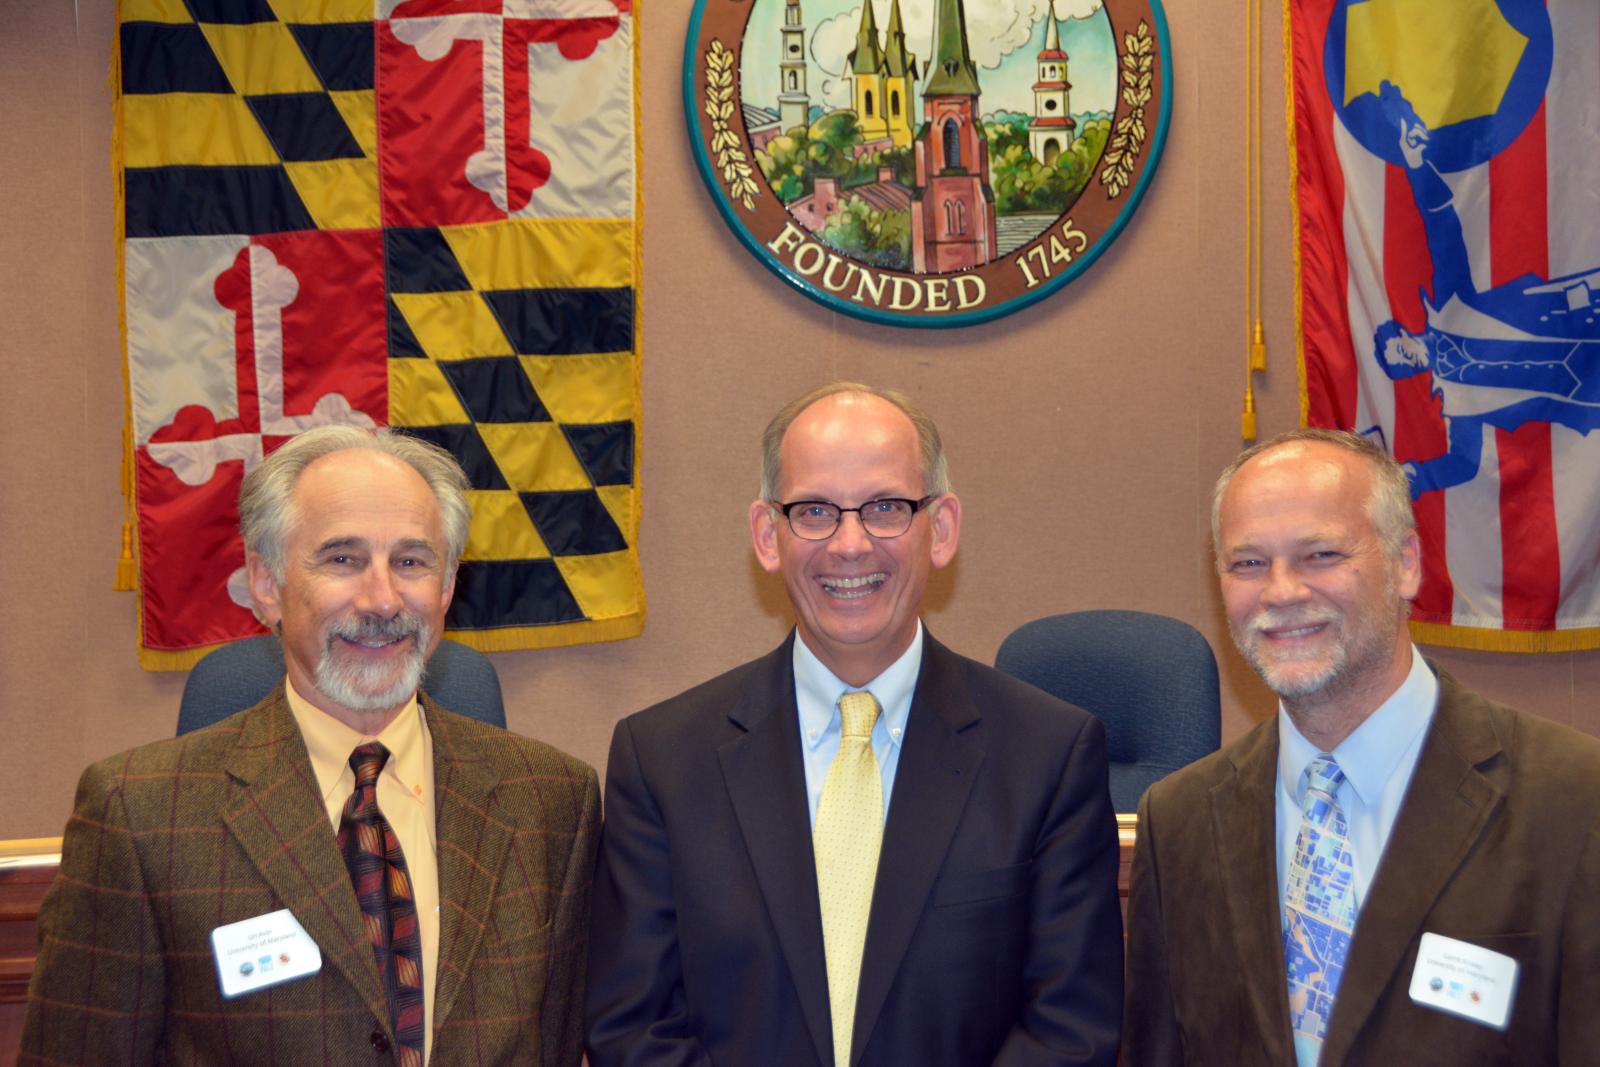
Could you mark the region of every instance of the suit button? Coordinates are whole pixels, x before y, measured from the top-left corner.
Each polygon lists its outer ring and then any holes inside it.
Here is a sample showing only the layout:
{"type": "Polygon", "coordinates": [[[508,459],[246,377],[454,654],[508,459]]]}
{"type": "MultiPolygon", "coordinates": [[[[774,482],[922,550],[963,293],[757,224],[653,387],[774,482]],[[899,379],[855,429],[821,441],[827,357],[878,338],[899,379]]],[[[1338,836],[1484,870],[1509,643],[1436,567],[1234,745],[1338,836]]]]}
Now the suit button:
{"type": "Polygon", "coordinates": [[[390,1049],[390,1042],[386,1035],[380,1030],[374,1030],[370,1035],[370,1041],[375,1051],[380,1054],[388,1053],[390,1049]]]}

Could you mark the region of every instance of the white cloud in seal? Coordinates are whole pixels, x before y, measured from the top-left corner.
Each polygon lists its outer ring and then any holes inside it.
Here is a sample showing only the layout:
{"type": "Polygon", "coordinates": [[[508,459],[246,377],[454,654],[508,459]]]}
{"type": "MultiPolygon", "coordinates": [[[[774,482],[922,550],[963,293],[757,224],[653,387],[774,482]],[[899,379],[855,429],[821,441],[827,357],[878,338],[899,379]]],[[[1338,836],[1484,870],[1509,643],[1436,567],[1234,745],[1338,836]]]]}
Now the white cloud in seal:
{"type": "Polygon", "coordinates": [[[1062,21],[1074,19],[1086,19],[1100,11],[1103,6],[1103,0],[1056,0],[1055,5],[1056,17],[1062,21]]]}

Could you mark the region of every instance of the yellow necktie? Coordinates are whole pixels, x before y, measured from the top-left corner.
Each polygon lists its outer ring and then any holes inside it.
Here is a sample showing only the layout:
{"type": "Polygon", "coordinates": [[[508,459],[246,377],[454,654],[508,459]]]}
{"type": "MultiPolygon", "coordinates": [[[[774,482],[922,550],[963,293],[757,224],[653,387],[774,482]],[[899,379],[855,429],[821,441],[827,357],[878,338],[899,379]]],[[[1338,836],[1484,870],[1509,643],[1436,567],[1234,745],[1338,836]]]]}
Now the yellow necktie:
{"type": "Polygon", "coordinates": [[[863,691],[843,694],[838,703],[842,720],[842,739],[824,783],[814,830],[814,847],[823,931],[836,1067],[845,1067],[849,1062],[858,983],[883,829],[883,807],[881,775],[871,746],[871,731],[881,709],[872,694],[863,691]]]}

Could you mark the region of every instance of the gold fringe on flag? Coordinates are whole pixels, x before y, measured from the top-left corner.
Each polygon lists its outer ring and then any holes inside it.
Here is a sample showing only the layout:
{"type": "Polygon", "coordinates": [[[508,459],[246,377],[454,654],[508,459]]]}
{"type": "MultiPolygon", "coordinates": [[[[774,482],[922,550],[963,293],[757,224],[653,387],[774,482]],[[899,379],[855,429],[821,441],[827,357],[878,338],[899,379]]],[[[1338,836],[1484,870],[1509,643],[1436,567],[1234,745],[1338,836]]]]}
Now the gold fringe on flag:
{"type": "Polygon", "coordinates": [[[1550,653],[1585,651],[1600,647],[1600,628],[1576,628],[1568,630],[1540,631],[1501,630],[1412,621],[1409,625],[1413,640],[1420,644],[1493,652],[1550,653]]]}
{"type": "Polygon", "coordinates": [[[145,649],[142,645],[138,648],[138,658],[141,669],[148,672],[173,672],[190,670],[206,654],[231,642],[223,642],[195,648],[176,650],[145,649]]]}

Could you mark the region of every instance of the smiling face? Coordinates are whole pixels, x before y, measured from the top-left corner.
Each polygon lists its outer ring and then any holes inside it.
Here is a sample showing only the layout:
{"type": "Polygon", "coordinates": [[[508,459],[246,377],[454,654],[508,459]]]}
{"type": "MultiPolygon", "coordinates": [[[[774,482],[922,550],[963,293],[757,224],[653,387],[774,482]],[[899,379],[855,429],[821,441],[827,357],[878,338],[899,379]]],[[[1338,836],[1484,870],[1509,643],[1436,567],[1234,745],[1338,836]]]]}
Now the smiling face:
{"type": "Polygon", "coordinates": [[[453,590],[441,515],[435,497],[423,478],[407,464],[376,451],[352,449],[329,454],[305,468],[294,488],[281,585],[258,556],[248,559],[251,586],[262,621],[280,628],[287,670],[296,691],[317,707],[363,733],[377,733],[409,700],[419,686],[423,665],[437,643],[453,590]]]}
{"type": "Polygon", "coordinates": [[[1405,621],[1420,582],[1420,552],[1415,532],[1408,534],[1394,559],[1387,553],[1369,512],[1374,479],[1365,459],[1333,444],[1299,441],[1262,453],[1240,468],[1226,489],[1219,515],[1218,560],[1222,593],[1234,642],[1283,703],[1307,737],[1330,749],[1400,686],[1410,668],[1410,640],[1405,621]]]}
{"type": "MultiPolygon", "coordinates": [[[[955,495],[946,493],[917,513],[905,534],[880,540],[867,534],[854,513],[844,515],[837,531],[826,541],[809,541],[796,537],[781,513],[767,501],[754,501],[749,512],[756,555],[767,572],[781,572],[795,613],[798,630],[807,647],[846,684],[864,685],[895,661],[911,645],[930,568],[945,566],[955,554],[961,508],[955,495]]],[[[846,392],[825,397],[803,411],[789,427],[781,446],[781,483],[776,487],[781,501],[820,500],[851,508],[879,498],[920,499],[924,494],[918,436],[910,419],[891,403],[874,396],[846,392]]]]}

